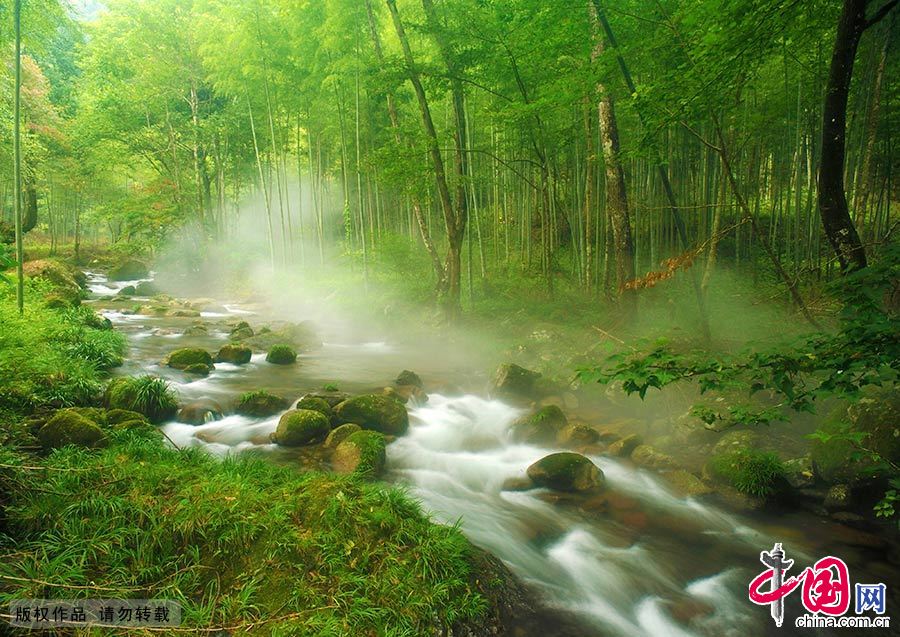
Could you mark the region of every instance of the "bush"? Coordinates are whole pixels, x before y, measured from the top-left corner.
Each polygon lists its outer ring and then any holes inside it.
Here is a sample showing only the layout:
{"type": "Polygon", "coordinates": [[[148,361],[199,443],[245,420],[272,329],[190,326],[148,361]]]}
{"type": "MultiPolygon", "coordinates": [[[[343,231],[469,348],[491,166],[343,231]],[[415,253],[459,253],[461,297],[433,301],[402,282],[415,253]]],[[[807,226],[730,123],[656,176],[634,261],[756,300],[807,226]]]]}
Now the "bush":
{"type": "Polygon", "coordinates": [[[771,496],[780,490],[785,481],[785,470],[779,458],[773,453],[747,448],[743,448],[715,456],[711,459],[710,464],[711,473],[716,477],[724,481],[743,493],[757,497],[764,498],[771,496]]]}

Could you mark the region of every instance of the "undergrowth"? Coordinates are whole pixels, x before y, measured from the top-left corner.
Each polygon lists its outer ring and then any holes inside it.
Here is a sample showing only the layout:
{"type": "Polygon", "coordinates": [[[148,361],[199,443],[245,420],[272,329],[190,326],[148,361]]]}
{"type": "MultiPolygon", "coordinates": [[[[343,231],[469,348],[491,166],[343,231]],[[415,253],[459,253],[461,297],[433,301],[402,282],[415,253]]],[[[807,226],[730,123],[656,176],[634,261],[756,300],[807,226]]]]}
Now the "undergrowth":
{"type": "Polygon", "coordinates": [[[68,447],[55,452],[46,460],[47,471],[5,469],[0,479],[10,494],[0,570],[0,606],[15,598],[152,597],[180,601],[183,627],[233,626],[264,619],[261,635],[421,635],[484,611],[486,602],[470,588],[469,544],[457,528],[433,525],[403,491],[332,474],[304,473],[247,456],[220,461],[198,450],[176,451],[165,447],[154,430],[110,431],[111,445],[100,453],[68,447]]]}

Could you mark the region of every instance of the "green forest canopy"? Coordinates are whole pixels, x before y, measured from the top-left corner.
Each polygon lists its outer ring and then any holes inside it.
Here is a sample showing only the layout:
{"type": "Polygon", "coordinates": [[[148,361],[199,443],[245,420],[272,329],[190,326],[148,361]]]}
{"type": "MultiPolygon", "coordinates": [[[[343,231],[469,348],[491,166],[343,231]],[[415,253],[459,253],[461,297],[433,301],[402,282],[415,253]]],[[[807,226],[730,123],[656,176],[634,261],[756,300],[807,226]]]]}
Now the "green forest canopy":
{"type": "MultiPolygon", "coordinates": [[[[855,264],[851,246],[828,246],[849,226],[871,253],[889,239],[895,225],[890,204],[898,198],[891,132],[896,130],[898,78],[893,3],[796,1],[653,1],[550,3],[539,0],[317,0],[313,1],[115,0],[81,10],[57,0],[23,0],[23,199],[26,231],[34,226],[61,243],[88,237],[155,250],[182,227],[196,233],[202,245],[226,241],[249,215],[265,231],[264,251],[273,268],[311,266],[339,253],[369,262],[398,235],[411,238],[428,257],[436,290],[456,312],[464,278],[484,280],[515,268],[545,280],[613,294],[651,285],[692,264],[699,290],[718,259],[780,279],[802,305],[796,286],[855,264]],[[822,148],[837,31],[862,8],[851,59],[855,61],[847,111],[846,161],[822,148]],[[845,225],[825,233],[819,209],[829,211],[827,197],[846,190],[845,225]],[[827,189],[818,184],[819,166],[830,175],[827,189]]],[[[9,2],[0,9],[0,43],[7,52],[0,109],[0,161],[11,166],[12,24],[9,2]]],[[[1,216],[12,226],[12,170],[0,175],[1,216]]]]}

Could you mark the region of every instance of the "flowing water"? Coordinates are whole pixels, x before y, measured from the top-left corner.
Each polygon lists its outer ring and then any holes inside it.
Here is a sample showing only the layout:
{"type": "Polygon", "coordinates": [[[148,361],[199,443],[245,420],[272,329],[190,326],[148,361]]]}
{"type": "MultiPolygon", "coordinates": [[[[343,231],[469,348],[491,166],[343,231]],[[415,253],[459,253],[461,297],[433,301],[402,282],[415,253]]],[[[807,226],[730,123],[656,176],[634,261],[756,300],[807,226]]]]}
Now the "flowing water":
{"type": "MultiPolygon", "coordinates": [[[[598,455],[591,458],[604,472],[608,486],[603,495],[579,503],[543,490],[506,491],[501,488],[508,479],[524,476],[524,468],[553,450],[509,442],[507,430],[521,410],[473,391],[431,393],[425,405],[411,407],[411,431],[388,446],[388,480],[407,485],[438,522],[457,523],[473,542],[497,555],[523,580],[534,586],[549,605],[571,613],[584,623],[585,636],[691,636],[900,634],[896,630],[796,629],[792,621],[801,613],[798,591],[787,599],[784,628],[776,628],[766,607],[752,605],[746,596],[749,580],[763,570],[758,554],[780,541],[796,564],[791,575],[829,553],[847,560],[852,582],[888,584],[888,616],[896,606],[900,578],[884,557],[885,547],[874,537],[806,513],[756,514],[752,517],[726,512],[709,504],[673,494],[659,478],[626,462],[598,455]]],[[[409,344],[361,334],[348,340],[346,329],[329,333],[328,320],[319,325],[325,342],[320,350],[301,356],[296,366],[269,365],[259,353],[245,366],[219,364],[208,377],[195,380],[158,364],[168,351],[192,345],[214,351],[227,341],[229,324],[247,319],[253,326],[277,319],[261,307],[224,303],[201,316],[210,329],[205,336],[186,336],[180,333],[196,319],[104,312],[128,338],[130,353],[123,374],[154,373],[170,379],[184,401],[207,399],[226,406],[241,392],[262,388],[294,399],[331,381],[350,392],[385,387],[401,368],[415,369],[424,379],[452,379],[443,386],[473,387],[480,378],[463,356],[439,359],[409,344]]],[[[267,441],[279,417],[259,419],[227,414],[223,419],[196,426],[168,422],[162,429],[178,446],[201,445],[218,455],[246,451],[267,454],[275,461],[294,462],[303,451],[281,449],[267,441]]],[[[112,294],[131,282],[109,283],[99,274],[89,273],[94,296],[112,294]]],[[[541,628],[541,634],[552,637],[552,629],[541,628]]]]}

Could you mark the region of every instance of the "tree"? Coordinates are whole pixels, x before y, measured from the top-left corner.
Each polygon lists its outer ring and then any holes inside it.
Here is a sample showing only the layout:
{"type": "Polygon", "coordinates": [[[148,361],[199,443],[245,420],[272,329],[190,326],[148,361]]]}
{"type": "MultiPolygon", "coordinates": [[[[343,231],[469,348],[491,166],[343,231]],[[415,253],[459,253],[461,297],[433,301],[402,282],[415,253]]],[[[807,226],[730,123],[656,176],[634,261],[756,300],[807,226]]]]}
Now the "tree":
{"type": "Polygon", "coordinates": [[[865,17],[868,0],[844,0],[832,55],[823,111],[822,138],[822,158],[819,171],[819,185],[818,198],[820,214],[826,235],[840,263],[842,271],[865,268],[867,264],[866,252],[849,212],[844,186],[845,148],[847,104],[856,52],[863,32],[886,16],[897,5],[897,0],[892,0],[883,6],[870,18],[865,17]]]}

